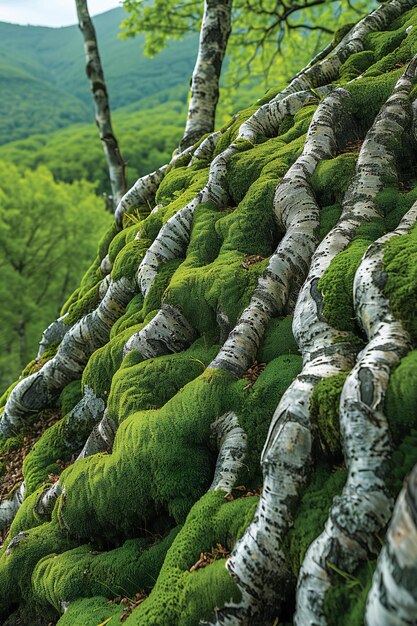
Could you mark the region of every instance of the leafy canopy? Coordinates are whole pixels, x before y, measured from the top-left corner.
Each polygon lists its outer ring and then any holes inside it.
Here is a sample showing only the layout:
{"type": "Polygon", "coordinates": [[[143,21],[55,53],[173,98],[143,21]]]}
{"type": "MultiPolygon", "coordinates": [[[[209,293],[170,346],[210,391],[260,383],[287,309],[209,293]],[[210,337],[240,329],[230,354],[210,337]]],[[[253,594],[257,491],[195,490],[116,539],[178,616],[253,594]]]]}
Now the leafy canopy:
{"type": "Polygon", "coordinates": [[[77,285],[95,251],[97,238],[108,226],[111,221],[111,215],[105,212],[103,202],[94,194],[94,186],[84,181],[69,185],[55,182],[50,172],[44,166],[32,171],[21,172],[13,165],[0,161],[0,266],[1,270],[0,297],[2,304],[2,321],[0,331],[0,390],[4,390],[17,376],[36,351],[43,329],[56,318],[64,301],[77,285]]]}
{"type": "MultiPolygon", "coordinates": [[[[228,58],[229,68],[226,86],[230,90],[241,82],[256,79],[258,87],[260,80],[266,87],[286,80],[330,41],[335,31],[350,22],[355,22],[378,4],[372,0],[243,0],[235,0],[233,4],[232,33],[228,47],[228,58]]],[[[124,0],[123,6],[130,16],[122,22],[125,37],[133,37],[142,32],[146,35],[144,51],[147,55],[154,56],[162,50],[170,39],[181,39],[188,33],[200,29],[204,4],[202,0],[152,0],[124,0]]]]}

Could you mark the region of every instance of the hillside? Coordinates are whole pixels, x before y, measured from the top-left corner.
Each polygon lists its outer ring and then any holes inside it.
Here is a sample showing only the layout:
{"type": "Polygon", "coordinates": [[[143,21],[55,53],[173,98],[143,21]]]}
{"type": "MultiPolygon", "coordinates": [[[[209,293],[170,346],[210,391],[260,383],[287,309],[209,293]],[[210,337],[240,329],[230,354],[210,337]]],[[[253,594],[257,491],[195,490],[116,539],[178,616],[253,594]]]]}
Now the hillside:
{"type": "Polygon", "coordinates": [[[168,167],[126,194],[81,283],[42,338],[39,358],[28,365],[23,376],[0,398],[1,527],[5,544],[0,548],[0,618],[5,626],[117,626],[195,626],[199,624],[241,626],[364,626],[388,626],[411,626],[417,614],[417,461],[417,0],[389,0],[356,25],[337,34],[333,47],[299,73],[285,89],[276,88],[190,150],[174,157],[168,167]]]}
{"type": "MultiPolygon", "coordinates": [[[[88,82],[85,76],[83,47],[82,38],[76,25],[62,28],[54,28],[16,25],[0,22],[0,91],[8,96],[0,100],[0,144],[26,137],[35,133],[47,133],[74,123],[92,121],[93,114],[88,82]]],[[[141,50],[143,39],[123,40],[117,37],[124,12],[122,8],[109,11],[94,18],[113,110],[132,103],[138,108],[142,99],[158,94],[162,97],[171,98],[174,89],[180,88],[183,96],[183,86],[188,85],[195,59],[197,35],[189,37],[184,41],[170,43],[164,51],[154,59],[145,58],[141,50]]]]}

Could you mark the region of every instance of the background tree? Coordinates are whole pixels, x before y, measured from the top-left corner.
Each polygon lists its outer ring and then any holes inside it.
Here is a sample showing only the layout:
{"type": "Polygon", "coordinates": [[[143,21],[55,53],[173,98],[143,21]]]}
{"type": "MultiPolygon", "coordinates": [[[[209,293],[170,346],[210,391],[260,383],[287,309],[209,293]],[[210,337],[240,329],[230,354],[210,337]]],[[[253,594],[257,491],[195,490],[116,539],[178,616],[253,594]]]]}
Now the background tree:
{"type": "MultiPolygon", "coordinates": [[[[264,0],[258,3],[247,0],[234,0],[232,15],[232,34],[227,48],[228,60],[228,71],[223,82],[223,98],[230,108],[232,93],[236,95],[236,87],[243,82],[247,85],[257,85],[258,93],[260,81],[265,89],[296,73],[304,56],[313,57],[331,41],[332,34],[344,24],[355,21],[378,4],[370,0],[304,0],[297,2],[282,0],[264,0]]],[[[189,0],[182,2],[156,0],[150,4],[140,0],[124,0],[123,5],[130,16],[122,22],[125,37],[134,37],[140,32],[146,35],[144,51],[150,56],[158,54],[167,44],[170,39],[181,39],[189,33],[200,29],[203,4],[200,0],[189,0]]]]}
{"type": "Polygon", "coordinates": [[[115,135],[112,126],[109,99],[99,52],[94,26],[88,11],[87,0],[76,0],[76,5],[79,27],[84,39],[84,48],[86,59],[86,73],[91,83],[91,87],[95,108],[95,117],[108,167],[112,193],[112,208],[116,207],[127,190],[127,184],[124,161],[115,135]]]}
{"type": "Polygon", "coordinates": [[[45,167],[22,173],[13,165],[0,162],[0,264],[2,277],[0,291],[2,303],[2,323],[0,333],[0,386],[4,389],[12,383],[34,354],[42,332],[47,323],[57,315],[65,300],[77,285],[95,249],[97,235],[109,225],[110,218],[103,210],[102,200],[97,197],[91,184],[78,182],[72,185],[55,183],[51,174],[45,167]]]}

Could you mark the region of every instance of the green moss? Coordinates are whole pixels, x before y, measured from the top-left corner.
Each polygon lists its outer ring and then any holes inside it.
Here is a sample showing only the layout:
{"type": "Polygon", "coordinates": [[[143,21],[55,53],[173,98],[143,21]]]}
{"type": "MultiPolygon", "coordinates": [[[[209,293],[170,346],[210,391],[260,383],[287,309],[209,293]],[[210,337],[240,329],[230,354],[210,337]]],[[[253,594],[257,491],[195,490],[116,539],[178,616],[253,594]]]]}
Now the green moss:
{"type": "Polygon", "coordinates": [[[99,241],[98,248],[98,255],[101,260],[105,257],[108,251],[110,245],[112,241],[119,231],[119,229],[115,222],[112,222],[109,228],[99,241]]]}
{"type": "Polygon", "coordinates": [[[101,551],[90,545],[84,545],[58,555],[50,555],[40,560],[35,569],[32,578],[37,601],[42,604],[49,604],[59,610],[63,602],[72,602],[80,598],[89,598],[97,596],[105,596],[110,599],[119,596],[133,597],[140,589],[149,593],[154,585],[168,550],[181,529],[177,527],[162,540],[156,541],[151,537],[127,540],[121,547],[106,551],[101,551]]]}
{"type": "Polygon", "coordinates": [[[41,437],[35,444],[24,460],[23,467],[23,471],[25,479],[25,492],[27,496],[40,487],[43,483],[48,482],[48,476],[51,474],[60,474],[62,470],[56,460],[60,460],[65,462],[70,460],[72,455],[72,450],[68,448],[65,442],[64,431],[64,419],[61,419],[45,431],[41,437]]]}
{"type": "Polygon", "coordinates": [[[386,187],[376,195],[375,201],[379,208],[383,213],[387,232],[390,232],[396,228],[404,215],[411,207],[417,199],[417,187],[408,175],[407,184],[412,185],[412,189],[407,192],[400,192],[396,187],[386,187]]]}
{"type": "Polygon", "coordinates": [[[299,352],[298,346],[293,336],[292,329],[292,317],[288,316],[283,318],[274,318],[269,321],[266,331],[258,352],[257,359],[259,363],[268,362],[277,357],[282,355],[295,354],[299,352]]]}
{"type": "Polygon", "coordinates": [[[323,379],[314,387],[310,402],[310,413],[312,421],[318,430],[322,448],[326,453],[336,457],[341,457],[341,449],[339,419],[339,407],[340,395],[347,376],[349,372],[342,372],[340,373],[323,379]]]}
{"type": "Polygon", "coordinates": [[[404,357],[391,375],[387,392],[385,404],[387,415],[394,440],[397,444],[414,429],[417,429],[417,351],[415,350],[404,357]]]}
{"type": "Polygon", "coordinates": [[[356,165],[357,155],[352,153],[344,153],[334,158],[320,161],[311,179],[311,184],[315,195],[320,206],[328,207],[328,205],[340,205],[346,190],[354,175],[356,165]]]}
{"type": "Polygon", "coordinates": [[[134,412],[139,411],[160,408],[181,390],[185,384],[198,377],[216,355],[218,347],[208,345],[203,337],[196,341],[189,349],[178,354],[171,354],[151,359],[144,360],[137,351],[132,351],[124,360],[120,368],[113,377],[111,390],[108,402],[109,415],[117,421],[122,421],[134,412]],[[163,385],[158,384],[163,380],[163,385]]]}
{"type": "Polygon", "coordinates": [[[358,239],[357,241],[353,241],[345,250],[341,252],[334,258],[318,283],[318,287],[322,294],[323,298],[323,314],[330,325],[342,331],[356,331],[355,315],[353,305],[353,282],[355,274],[363,255],[371,241],[358,239]]]}
{"type": "Polygon", "coordinates": [[[232,579],[225,568],[223,560],[219,560],[202,569],[191,572],[188,570],[198,561],[201,552],[210,551],[219,543],[230,549],[241,535],[252,518],[256,504],[257,498],[245,498],[227,503],[222,492],[211,492],[202,497],[189,514],[183,528],[178,535],[168,553],[159,577],[149,598],[135,610],[125,623],[129,625],[154,626],[161,624],[165,626],[194,626],[198,620],[212,617],[215,607],[221,608],[227,601],[239,599],[239,593],[232,579]]]}
{"type": "Polygon", "coordinates": [[[351,93],[352,98],[349,103],[349,107],[357,122],[363,134],[369,129],[381,107],[390,95],[403,70],[400,69],[395,71],[377,76],[366,76],[350,83],[344,84],[344,88],[351,93]]]}
{"type": "Polygon", "coordinates": [[[122,277],[134,280],[141,262],[145,254],[151,243],[151,241],[142,237],[135,239],[127,243],[118,254],[114,262],[111,274],[112,280],[116,281],[122,277]]]}
{"type": "Polygon", "coordinates": [[[333,471],[327,466],[319,465],[315,470],[312,480],[302,496],[296,515],[294,525],[289,531],[284,542],[284,548],[290,562],[293,573],[297,576],[307,550],[312,541],[322,533],[334,497],[341,493],[347,476],[346,470],[340,469],[333,471]]]}
{"type": "Polygon", "coordinates": [[[57,623],[57,626],[98,626],[103,623],[109,626],[119,626],[121,622],[121,618],[123,614],[123,605],[113,604],[109,603],[107,597],[97,596],[92,598],[76,600],[71,603],[68,609],[60,618],[57,623]]]}
{"type": "Polygon", "coordinates": [[[403,322],[415,341],[417,340],[417,322],[416,309],[417,287],[417,229],[414,227],[409,234],[398,237],[394,237],[387,243],[384,254],[383,266],[387,276],[387,280],[384,289],[385,293],[389,299],[392,310],[395,316],[403,322]]]}
{"type": "Polygon", "coordinates": [[[247,387],[247,380],[240,380],[235,383],[232,388],[235,398],[232,405],[239,418],[239,423],[247,434],[247,443],[245,459],[245,463],[238,478],[237,484],[243,484],[249,488],[258,488],[262,483],[262,477],[260,461],[261,453],[265,442],[272,417],[281,398],[287,388],[302,369],[302,357],[294,354],[282,354],[270,362],[251,387],[247,387]],[[261,405],[263,410],[258,410],[261,405]]]}
{"type": "Polygon", "coordinates": [[[324,607],[324,611],[328,626],[363,626],[366,601],[372,582],[372,578],[376,565],[376,560],[368,561],[361,565],[353,575],[340,571],[334,571],[334,579],[330,588],[325,597],[324,607]]]}
{"type": "Polygon", "coordinates": [[[67,415],[81,399],[82,397],[81,380],[75,380],[64,387],[60,395],[59,400],[60,411],[63,416],[67,415]]]}
{"type": "MultiPolygon", "coordinates": [[[[10,550],[10,554],[6,555],[5,550],[6,544],[1,552],[0,561],[0,619],[6,617],[9,613],[19,602],[29,604],[33,601],[32,597],[31,576],[35,566],[46,554],[57,553],[72,548],[74,544],[61,529],[55,520],[48,523],[40,525],[25,531],[26,535],[10,550]]],[[[14,535],[13,530],[14,522],[9,537],[14,535]]]]}
{"type": "Polygon", "coordinates": [[[112,378],[115,373],[120,366],[123,358],[123,350],[126,342],[134,332],[140,329],[145,324],[141,324],[127,328],[114,337],[106,344],[94,352],[90,358],[84,370],[82,378],[82,382],[83,388],[86,384],[93,390],[96,396],[101,398],[106,399],[109,392],[112,378]]]}
{"type": "Polygon", "coordinates": [[[417,462],[417,429],[412,429],[409,434],[407,434],[397,446],[393,454],[392,461],[392,466],[388,476],[387,482],[393,496],[397,497],[404,483],[404,481],[417,462]]]}
{"type": "Polygon", "coordinates": [[[369,50],[364,50],[352,55],[345,61],[340,70],[340,79],[347,82],[357,77],[370,67],[375,61],[375,55],[373,51],[369,50]]]}
{"type": "Polygon", "coordinates": [[[167,174],[162,181],[157,191],[156,198],[156,203],[166,205],[182,194],[182,192],[193,184],[196,173],[196,168],[184,166],[185,167],[176,167],[169,172],[167,174]]]}
{"type": "Polygon", "coordinates": [[[70,326],[74,324],[85,315],[96,309],[100,301],[99,294],[100,283],[97,283],[82,297],[69,306],[66,317],[65,317],[64,321],[66,325],[70,326]]]}
{"type": "Polygon", "coordinates": [[[324,238],[337,223],[341,215],[342,209],[341,204],[333,204],[335,205],[326,206],[321,209],[320,214],[319,239],[321,242],[324,238]]]}

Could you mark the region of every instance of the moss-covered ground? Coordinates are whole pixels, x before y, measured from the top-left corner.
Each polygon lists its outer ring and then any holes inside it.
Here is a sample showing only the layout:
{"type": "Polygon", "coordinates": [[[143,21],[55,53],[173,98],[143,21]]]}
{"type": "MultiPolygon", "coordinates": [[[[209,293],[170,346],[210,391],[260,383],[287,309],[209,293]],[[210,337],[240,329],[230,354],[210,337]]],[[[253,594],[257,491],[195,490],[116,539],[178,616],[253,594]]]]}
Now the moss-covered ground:
{"type": "MultiPolygon", "coordinates": [[[[226,499],[221,491],[209,492],[218,453],[210,425],[225,412],[234,411],[247,436],[247,454],[237,482],[245,491],[262,489],[260,458],[272,415],[283,393],[302,369],[302,360],[291,330],[292,315],[271,318],[258,351],[257,363],[266,365],[252,385],[221,370],[208,367],[249,301],[270,257],[283,235],[274,221],[273,202],[276,186],[301,152],[316,105],[310,105],[283,120],[274,138],[260,137],[258,143],[242,142],[228,164],[227,182],[230,204],[220,209],[209,203],[200,204],[195,211],[189,243],[182,256],[162,265],[146,298],[137,292],[111,330],[109,342],[92,354],[81,378],[64,388],[59,399],[60,420],[45,432],[24,461],[27,496],[12,525],[0,555],[0,621],[14,612],[29,625],[92,626],[120,623],[124,606],[110,601],[119,596],[130,598],[142,590],[147,598],[130,613],[125,623],[143,626],[194,626],[240,594],[227,572],[223,557],[193,569],[202,553],[211,552],[219,545],[229,552],[254,516],[257,496],[226,499]],[[109,414],[119,426],[112,450],[73,462],[65,443],[64,421],[87,387],[106,402],[109,414]],[[197,332],[197,339],[183,352],[147,359],[135,350],[123,357],[124,343],[154,317],[164,303],[176,306],[184,314],[197,332]],[[68,466],[59,477],[63,491],[49,520],[42,517],[33,508],[51,476],[60,473],[64,464],[68,466]]],[[[410,10],[386,31],[369,35],[364,50],[352,56],[342,65],[338,82],[351,93],[350,109],[359,129],[336,157],[321,162],[310,181],[321,210],[319,238],[323,239],[340,217],[343,195],[353,177],[360,143],[409,59],[417,52],[417,10],[410,10]]],[[[157,193],[158,212],[150,213],[150,206],[140,206],[123,220],[123,229],[112,227],[100,243],[98,254],[77,290],[62,308],[69,326],[98,306],[103,275],[99,267],[106,254],[112,266],[111,281],[127,276],[134,281],[141,259],[165,222],[197,195],[207,181],[209,163],[200,161],[190,165],[180,158],[162,181],[157,193]]],[[[345,373],[321,381],[312,393],[311,414],[317,441],[315,465],[283,547],[295,579],[309,544],[321,532],[334,496],[341,493],[345,479],[338,420],[338,406],[345,373]]],[[[406,140],[398,181],[388,181],[376,199],[380,217],[360,228],[349,246],[334,259],[318,285],[324,301],[323,314],[332,326],[349,334],[342,339],[361,346],[366,341],[354,314],[353,276],[370,242],[395,228],[417,197],[417,161],[413,142],[406,140]]],[[[403,358],[391,377],[385,404],[395,449],[390,489],[397,494],[405,475],[417,460],[416,351],[403,358]]],[[[384,254],[385,292],[395,313],[417,342],[417,229],[388,243],[384,254]]],[[[372,559],[352,575],[335,571],[333,584],[326,598],[326,615],[330,624],[357,626],[363,622],[364,605],[374,566],[372,559]]],[[[217,155],[235,139],[239,127],[258,107],[250,107],[224,128],[216,148],[217,155]]],[[[20,443],[16,438],[1,442],[1,450],[20,443]]],[[[22,375],[26,376],[44,363],[32,362],[22,375]]],[[[4,406],[8,393],[0,401],[4,406]]]]}

